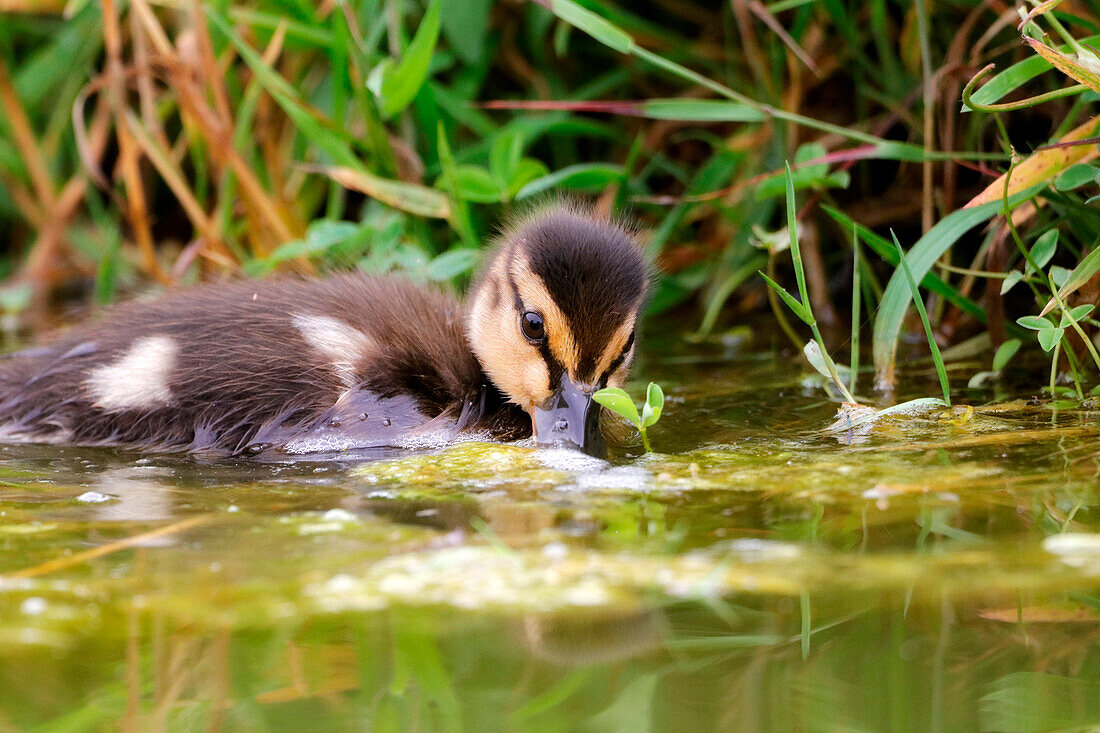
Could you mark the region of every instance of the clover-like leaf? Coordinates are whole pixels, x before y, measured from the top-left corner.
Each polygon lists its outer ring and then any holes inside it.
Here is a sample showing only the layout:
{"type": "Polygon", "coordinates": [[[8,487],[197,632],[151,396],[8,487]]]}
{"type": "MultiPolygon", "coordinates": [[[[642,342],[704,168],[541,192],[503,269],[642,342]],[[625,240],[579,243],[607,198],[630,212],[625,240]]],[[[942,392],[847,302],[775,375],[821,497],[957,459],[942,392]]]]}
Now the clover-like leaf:
{"type": "MultiPolygon", "coordinates": [[[[1057,249],[1059,235],[1057,229],[1050,229],[1042,234],[1031,248],[1030,253],[1032,259],[1038,268],[1043,268],[1053,257],[1057,249]]],[[[1028,271],[1033,271],[1029,264],[1028,271]]]]}
{"type": "Polygon", "coordinates": [[[1040,345],[1048,354],[1062,338],[1065,329],[1061,327],[1054,327],[1040,329],[1037,336],[1040,345]]]}
{"type": "Polygon", "coordinates": [[[664,396],[663,391],[660,386],[655,383],[651,382],[647,389],[646,401],[643,407],[642,420],[643,427],[648,427],[656,423],[660,418],[662,413],[664,401],[664,396]]]}
{"type": "Polygon", "coordinates": [[[1068,312],[1063,312],[1060,321],[1059,326],[1064,328],[1070,326],[1072,322],[1076,322],[1081,320],[1091,313],[1095,306],[1090,304],[1083,304],[1070,309],[1068,312]]]}
{"type": "Polygon", "coordinates": [[[1023,273],[1018,270],[1014,270],[1002,281],[1000,289],[1000,294],[1004,295],[1023,279],[1023,273]]]}
{"type": "Polygon", "coordinates": [[[1032,330],[1041,330],[1054,327],[1054,324],[1049,320],[1043,317],[1037,316],[1027,316],[1017,319],[1017,323],[1023,327],[1032,330]]]}
{"type": "Polygon", "coordinates": [[[632,400],[626,392],[619,388],[605,388],[593,393],[593,400],[604,407],[621,416],[637,426],[642,424],[639,414],[632,400]]]}

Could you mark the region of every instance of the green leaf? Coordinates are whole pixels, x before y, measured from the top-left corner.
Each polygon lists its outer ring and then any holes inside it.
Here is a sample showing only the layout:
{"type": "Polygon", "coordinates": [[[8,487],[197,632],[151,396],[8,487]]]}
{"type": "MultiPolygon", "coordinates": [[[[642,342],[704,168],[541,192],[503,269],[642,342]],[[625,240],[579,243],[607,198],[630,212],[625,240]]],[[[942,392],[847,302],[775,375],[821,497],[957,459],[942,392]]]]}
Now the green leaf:
{"type": "Polygon", "coordinates": [[[347,141],[329,127],[325,126],[315,115],[315,111],[306,106],[293,86],[264,61],[260,54],[241,38],[225,18],[212,7],[204,7],[205,12],[213,28],[220,32],[231,42],[265,90],[271,95],[299,130],[304,138],[328,154],[338,164],[357,171],[362,167],[347,141]]]}
{"type": "Polygon", "coordinates": [[[593,393],[593,400],[599,404],[631,422],[636,426],[641,426],[641,420],[638,412],[632,400],[626,392],[619,388],[605,388],[593,393]]]}
{"type": "Polygon", "coordinates": [[[1049,353],[1061,339],[1064,333],[1064,328],[1059,327],[1057,328],[1045,328],[1039,331],[1037,335],[1038,341],[1043,350],[1049,353]]]}
{"type": "Polygon", "coordinates": [[[1051,47],[1035,39],[1025,37],[1024,41],[1037,53],[1065,74],[1096,92],[1100,92],[1100,76],[1095,67],[1097,60],[1095,55],[1090,53],[1084,58],[1078,57],[1076,53],[1066,53],[1051,47]]]}
{"type": "Polygon", "coordinates": [[[992,365],[994,371],[1001,371],[1009,362],[1019,349],[1022,343],[1020,339],[1009,339],[1000,345],[994,356],[992,365]]]}
{"type": "Polygon", "coordinates": [[[624,174],[623,167],[602,163],[591,163],[589,164],[575,164],[543,176],[528,183],[516,193],[515,199],[520,200],[532,197],[557,187],[596,192],[621,180],[624,174]]]}
{"type": "Polygon", "coordinates": [[[1048,328],[1053,328],[1054,324],[1049,320],[1040,316],[1027,316],[1017,319],[1017,323],[1025,328],[1032,330],[1040,330],[1048,328]]]}
{"type": "Polygon", "coordinates": [[[944,401],[947,405],[951,405],[949,385],[945,367],[939,347],[934,337],[933,331],[915,279],[910,269],[908,261],[903,249],[895,233],[891,229],[891,234],[894,244],[898,251],[900,264],[910,290],[912,301],[916,308],[924,329],[941,387],[944,401]]]}
{"type": "Polygon", "coordinates": [[[1090,304],[1083,304],[1070,309],[1068,312],[1063,312],[1059,325],[1061,327],[1066,327],[1070,326],[1072,322],[1078,322],[1092,312],[1095,306],[1090,304]]]}
{"type": "Polygon", "coordinates": [[[294,258],[322,254],[362,232],[360,225],[351,222],[321,219],[310,224],[303,239],[287,242],[280,245],[265,258],[265,264],[274,265],[294,258]]]}
{"type": "Polygon", "coordinates": [[[1050,268],[1048,272],[1051,279],[1058,288],[1062,287],[1069,279],[1072,273],[1069,269],[1055,265],[1050,268]]]}
{"type": "MultiPolygon", "coordinates": [[[[829,175],[827,163],[818,163],[808,167],[797,167],[791,170],[793,190],[802,190],[808,188],[846,188],[851,179],[842,170],[829,175]]],[[[754,196],[757,200],[764,200],[777,196],[784,191],[786,183],[785,174],[781,173],[768,178],[757,186],[754,196]]],[[[826,149],[818,143],[810,143],[800,147],[796,153],[795,166],[824,157],[827,153],[826,149]]]]}
{"type": "Polygon", "coordinates": [[[803,349],[804,355],[812,367],[820,374],[828,379],[832,379],[831,373],[827,365],[822,351],[819,345],[816,341],[811,340],[804,345],[803,349]]]}
{"type": "MultiPolygon", "coordinates": [[[[983,205],[964,209],[951,213],[934,226],[911,248],[906,257],[910,272],[917,282],[921,282],[934,264],[958,239],[978,224],[1001,212],[1004,203],[1000,201],[992,201],[983,205]]],[[[891,278],[883,294],[874,325],[873,352],[879,382],[892,384],[894,380],[895,357],[901,328],[912,297],[905,273],[898,269],[891,278]]],[[[1046,184],[1037,184],[1009,198],[1009,206],[1017,205],[1031,198],[1044,188],[1046,184]]]]}
{"type": "Polygon", "coordinates": [[[1014,270],[1001,282],[1000,292],[1001,296],[1007,293],[1017,284],[1023,280],[1023,273],[1018,270],[1014,270]]]}
{"type": "MultiPolygon", "coordinates": [[[[1060,287],[1058,291],[1058,298],[1064,302],[1067,296],[1074,292],[1086,283],[1100,271],[1100,246],[1094,246],[1093,250],[1086,255],[1074,269],[1069,277],[1060,287]]],[[[1057,299],[1051,298],[1044,307],[1042,313],[1048,312],[1057,305],[1057,299]]]]}
{"type": "Polygon", "coordinates": [[[1054,188],[1059,191],[1071,191],[1096,181],[1097,169],[1093,166],[1087,163],[1077,163],[1066,170],[1054,181],[1054,188]]]}
{"type": "Polygon", "coordinates": [[[600,16],[570,0],[550,0],[549,7],[553,13],[567,23],[581,30],[605,45],[622,53],[630,53],[636,47],[630,35],[600,16]]]}
{"type": "MultiPolygon", "coordinates": [[[[980,105],[987,105],[999,102],[1004,97],[1019,88],[1038,75],[1044,73],[1052,68],[1051,64],[1041,56],[1035,55],[1009,67],[992,78],[971,96],[973,102],[980,105]]],[[[1100,42],[1100,34],[1079,40],[1083,45],[1092,45],[1100,42]]],[[[1062,51],[1069,52],[1070,48],[1068,44],[1057,47],[1062,51]]],[[[964,105],[963,112],[969,111],[964,105]]]]}
{"type": "Polygon", "coordinates": [[[434,281],[446,281],[472,270],[478,261],[479,255],[477,250],[462,248],[447,251],[433,258],[426,268],[427,277],[434,281]]]}
{"type": "Polygon", "coordinates": [[[446,196],[438,190],[417,184],[380,177],[362,169],[347,167],[328,167],[320,170],[328,176],[345,187],[362,192],[390,206],[415,215],[448,219],[452,216],[451,206],[446,196]]]}
{"type": "Polygon", "coordinates": [[[643,408],[642,421],[643,427],[648,427],[656,423],[660,418],[662,413],[664,402],[664,396],[662,388],[655,383],[650,382],[647,389],[646,400],[643,408]]]}
{"type": "Polygon", "coordinates": [[[489,158],[489,169],[493,176],[502,187],[510,184],[514,179],[523,155],[524,139],[523,133],[518,130],[509,130],[496,135],[492,141],[489,158]]]}
{"type": "Polygon", "coordinates": [[[693,121],[703,122],[709,121],[756,122],[765,120],[765,115],[759,110],[739,102],[716,100],[704,100],[670,98],[666,99],[649,99],[640,104],[643,116],[651,119],[693,121]]]}
{"type": "Polygon", "coordinates": [[[390,117],[405,109],[413,99],[427,78],[431,60],[437,42],[441,24],[441,0],[432,0],[421,22],[413,39],[397,64],[385,63],[376,68],[379,79],[375,80],[372,89],[379,99],[382,114],[386,117],[390,117]]]}
{"type": "Polygon", "coordinates": [[[789,238],[789,243],[800,299],[805,308],[808,319],[807,324],[812,325],[815,321],[810,307],[804,269],[801,257],[793,180],[790,165],[786,161],[785,166],[785,203],[786,221],[789,238]]]}
{"type": "Polygon", "coordinates": [[[519,163],[513,176],[507,183],[505,194],[508,199],[514,199],[520,190],[529,183],[548,174],[548,169],[542,161],[531,158],[522,158],[519,163]]]}
{"type": "Polygon", "coordinates": [[[454,194],[461,199],[478,203],[498,203],[502,198],[503,194],[497,181],[486,169],[472,165],[464,165],[456,167],[453,171],[454,194]]]}
{"type": "MultiPolygon", "coordinates": [[[[1037,267],[1041,268],[1045,267],[1053,257],[1057,249],[1059,234],[1057,229],[1050,229],[1042,234],[1031,248],[1030,253],[1032,259],[1037,267]]],[[[1033,272],[1030,263],[1027,268],[1028,272],[1033,272]]]]}
{"type": "Polygon", "coordinates": [[[442,25],[443,34],[449,45],[466,64],[476,65],[484,61],[485,47],[489,23],[489,14],[494,0],[443,0],[442,25]]]}
{"type": "Polygon", "coordinates": [[[797,300],[785,289],[762,272],[759,273],[773,289],[796,316],[806,324],[810,325],[815,321],[809,309],[797,300]]]}
{"type": "MultiPolygon", "coordinates": [[[[896,268],[900,261],[897,251],[889,241],[855,221],[842,212],[827,205],[822,205],[823,210],[835,220],[840,223],[845,231],[855,228],[861,240],[885,261],[896,268]]],[[[947,284],[934,272],[929,271],[920,282],[921,287],[939,295],[969,315],[984,323],[988,320],[985,310],[976,302],[959,293],[957,289],[947,284]]],[[[1008,324],[1009,329],[1015,328],[1015,324],[1008,324]]]]}

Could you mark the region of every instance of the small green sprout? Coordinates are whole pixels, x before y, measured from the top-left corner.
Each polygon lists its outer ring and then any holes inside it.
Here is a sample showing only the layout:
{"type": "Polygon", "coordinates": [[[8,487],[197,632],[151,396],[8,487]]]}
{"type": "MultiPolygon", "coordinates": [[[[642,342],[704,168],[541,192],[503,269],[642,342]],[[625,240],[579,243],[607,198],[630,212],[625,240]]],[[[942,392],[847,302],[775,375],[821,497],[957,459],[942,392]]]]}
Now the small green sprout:
{"type": "Polygon", "coordinates": [[[650,382],[647,389],[645,402],[640,413],[630,397],[624,390],[617,388],[604,388],[594,393],[593,399],[599,404],[624,418],[635,426],[641,436],[645,452],[651,452],[651,447],[647,435],[647,428],[655,424],[660,418],[664,402],[664,395],[660,385],[650,382]]]}

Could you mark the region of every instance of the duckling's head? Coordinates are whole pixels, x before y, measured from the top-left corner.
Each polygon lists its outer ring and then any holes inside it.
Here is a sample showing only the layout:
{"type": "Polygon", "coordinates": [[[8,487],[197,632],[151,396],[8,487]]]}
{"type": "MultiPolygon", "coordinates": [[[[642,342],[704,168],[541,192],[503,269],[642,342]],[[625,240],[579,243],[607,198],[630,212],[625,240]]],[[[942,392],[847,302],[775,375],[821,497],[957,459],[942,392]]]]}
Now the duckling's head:
{"type": "Polygon", "coordinates": [[[626,229],[576,208],[557,206],[529,215],[508,228],[471,294],[467,326],[468,340],[487,375],[502,392],[531,415],[536,442],[572,444],[593,455],[602,456],[606,449],[599,425],[599,405],[591,399],[594,392],[606,386],[619,386],[627,376],[635,351],[635,326],[648,289],[648,268],[641,249],[626,229]]]}

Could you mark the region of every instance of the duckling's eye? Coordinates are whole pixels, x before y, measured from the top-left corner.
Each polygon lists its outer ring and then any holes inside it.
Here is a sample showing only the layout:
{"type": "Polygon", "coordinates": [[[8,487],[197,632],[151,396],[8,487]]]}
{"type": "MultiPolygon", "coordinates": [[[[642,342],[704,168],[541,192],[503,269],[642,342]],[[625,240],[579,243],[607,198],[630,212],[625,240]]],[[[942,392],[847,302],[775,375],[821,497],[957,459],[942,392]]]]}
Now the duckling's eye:
{"type": "Polygon", "coordinates": [[[542,316],[535,312],[531,311],[527,311],[522,314],[520,318],[521,329],[525,337],[529,340],[535,342],[544,340],[546,335],[544,322],[542,316]]]}

